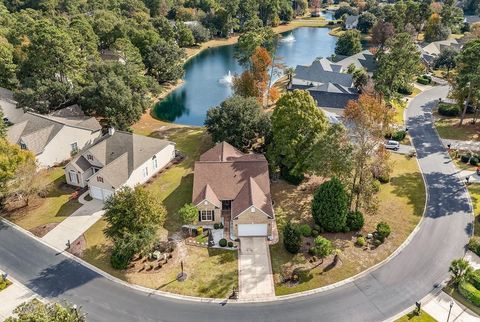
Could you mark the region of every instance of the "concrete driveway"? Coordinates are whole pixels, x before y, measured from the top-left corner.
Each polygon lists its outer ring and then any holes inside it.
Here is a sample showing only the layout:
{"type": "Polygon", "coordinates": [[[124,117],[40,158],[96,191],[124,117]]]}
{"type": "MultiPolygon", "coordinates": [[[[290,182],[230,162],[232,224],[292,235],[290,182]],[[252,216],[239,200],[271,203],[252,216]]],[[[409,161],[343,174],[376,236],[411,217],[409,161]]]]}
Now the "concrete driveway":
{"type": "Polygon", "coordinates": [[[240,239],[239,266],[239,295],[240,299],[253,299],[274,297],[275,295],[274,291],[273,276],[271,266],[269,250],[268,244],[266,238],[262,237],[243,237],[240,239]]]}
{"type": "Polygon", "coordinates": [[[80,208],[45,235],[42,239],[49,244],[61,250],[66,249],[66,245],[69,240],[71,244],[89,228],[101,218],[104,213],[103,208],[104,203],[101,200],[93,199],[87,202],[84,198],[88,192],[79,198],[79,202],[83,204],[80,208]]]}

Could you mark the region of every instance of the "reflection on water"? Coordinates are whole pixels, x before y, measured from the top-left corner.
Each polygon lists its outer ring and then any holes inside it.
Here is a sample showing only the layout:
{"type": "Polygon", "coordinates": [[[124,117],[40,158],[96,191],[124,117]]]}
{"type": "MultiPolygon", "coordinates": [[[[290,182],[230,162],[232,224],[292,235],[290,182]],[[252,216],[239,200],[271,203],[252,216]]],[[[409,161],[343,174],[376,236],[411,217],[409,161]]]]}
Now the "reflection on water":
{"type": "MultiPolygon", "coordinates": [[[[217,105],[232,94],[231,83],[234,74],[240,74],[243,70],[234,57],[234,45],[228,45],[204,50],[185,64],[184,84],[171,93],[154,107],[153,115],[160,119],[180,124],[197,125],[203,125],[206,113],[209,108],[217,105]]],[[[327,57],[333,53],[336,41],[336,37],[328,35],[329,28],[315,28],[303,27],[282,34],[280,39],[289,39],[289,41],[279,41],[275,57],[287,66],[294,67],[299,64],[308,65],[318,56],[327,57]]],[[[274,74],[274,79],[278,78],[279,74],[274,74]]]]}

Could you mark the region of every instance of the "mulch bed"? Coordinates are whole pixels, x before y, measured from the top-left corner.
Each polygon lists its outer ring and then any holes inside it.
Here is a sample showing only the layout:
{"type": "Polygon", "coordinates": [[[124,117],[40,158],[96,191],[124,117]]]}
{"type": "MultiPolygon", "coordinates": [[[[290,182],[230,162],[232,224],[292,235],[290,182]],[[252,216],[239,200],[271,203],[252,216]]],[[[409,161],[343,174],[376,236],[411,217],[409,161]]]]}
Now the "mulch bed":
{"type": "Polygon", "coordinates": [[[72,242],[70,247],[67,251],[72,254],[76,256],[81,258],[83,255],[84,250],[85,252],[86,246],[86,241],[84,235],[79,236],[74,242],[72,242]]]}
{"type": "Polygon", "coordinates": [[[41,238],[42,237],[43,237],[60,223],[49,223],[44,225],[43,225],[30,229],[30,232],[34,234],[36,236],[41,238]]]}

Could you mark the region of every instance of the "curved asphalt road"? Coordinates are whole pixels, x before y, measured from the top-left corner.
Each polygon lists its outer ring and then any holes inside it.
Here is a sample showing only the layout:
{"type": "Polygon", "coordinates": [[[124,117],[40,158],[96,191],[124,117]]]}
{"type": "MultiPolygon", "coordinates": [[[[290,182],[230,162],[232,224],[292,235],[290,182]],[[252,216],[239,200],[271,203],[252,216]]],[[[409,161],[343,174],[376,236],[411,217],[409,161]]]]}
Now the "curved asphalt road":
{"type": "Polygon", "coordinates": [[[437,87],[419,95],[411,103],[408,112],[410,133],[416,146],[419,160],[427,182],[429,195],[425,218],[418,232],[409,245],[388,263],[355,281],[326,292],[299,298],[266,303],[250,304],[221,304],[188,302],[143,293],[110,281],[76,262],[69,259],[16,230],[0,223],[0,268],[45,297],[49,298],[64,299],[82,306],[91,321],[300,321],[381,321],[394,315],[408,307],[431,291],[448,276],[448,268],[451,260],[462,256],[472,228],[472,220],[467,192],[455,174],[455,170],[436,133],[432,126],[430,112],[433,100],[446,95],[447,87],[437,87]]]}

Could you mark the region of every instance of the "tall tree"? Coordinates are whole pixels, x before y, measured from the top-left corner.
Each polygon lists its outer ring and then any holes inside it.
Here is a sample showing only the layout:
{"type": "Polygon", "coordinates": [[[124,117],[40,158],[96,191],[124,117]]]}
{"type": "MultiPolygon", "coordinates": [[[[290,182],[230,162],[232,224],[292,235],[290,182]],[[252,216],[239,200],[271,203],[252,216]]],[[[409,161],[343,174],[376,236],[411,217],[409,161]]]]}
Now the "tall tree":
{"type": "Polygon", "coordinates": [[[235,48],[235,57],[239,62],[241,64],[245,66],[249,66],[252,57],[258,47],[262,47],[266,49],[270,54],[274,51],[277,39],[277,35],[273,31],[271,28],[266,27],[254,30],[247,32],[243,34],[239,37],[238,42],[235,48]]]}
{"type": "Polygon", "coordinates": [[[428,20],[427,24],[425,28],[425,41],[430,42],[443,40],[447,39],[451,32],[451,30],[445,25],[443,23],[440,16],[434,12],[428,20]]]}
{"type": "Polygon", "coordinates": [[[111,260],[113,268],[126,268],[126,267],[135,253],[142,253],[151,249],[152,245],[156,238],[156,231],[163,225],[166,215],[166,211],[160,201],[149,192],[141,187],[137,187],[133,189],[128,187],[123,187],[114,194],[111,198],[107,199],[104,209],[106,210],[104,217],[107,223],[107,226],[104,231],[105,235],[114,242],[114,247],[111,260]]]}
{"type": "Polygon", "coordinates": [[[455,88],[466,89],[460,92],[465,93],[458,97],[458,104],[464,106],[461,117],[460,124],[462,126],[468,106],[472,99],[480,90],[480,54],[480,39],[478,40],[471,41],[462,48],[457,60],[457,75],[454,90],[455,88]]]}
{"type": "Polygon", "coordinates": [[[363,33],[368,33],[375,24],[377,21],[377,19],[372,13],[368,12],[364,12],[359,16],[358,20],[358,24],[357,28],[363,33]]]}
{"type": "Polygon", "coordinates": [[[385,45],[388,39],[392,38],[395,34],[395,27],[391,23],[380,21],[378,21],[373,27],[371,31],[372,36],[371,39],[371,44],[382,49],[385,45]]]}
{"type": "Polygon", "coordinates": [[[451,47],[446,47],[441,49],[440,54],[435,58],[433,63],[435,68],[447,68],[447,77],[448,77],[450,70],[456,67],[456,59],[459,53],[457,50],[451,47]]]}
{"type": "Polygon", "coordinates": [[[17,85],[16,70],[17,66],[14,62],[14,49],[13,45],[8,42],[8,40],[0,35],[0,87],[9,88],[7,89],[12,89],[17,85]]]}
{"type": "Polygon", "coordinates": [[[350,56],[355,54],[361,51],[362,49],[360,34],[359,30],[348,30],[342,34],[339,38],[336,45],[335,50],[335,54],[339,55],[350,56]]]}
{"type": "Polygon", "coordinates": [[[327,128],[327,121],[323,112],[317,107],[315,102],[308,92],[299,90],[296,90],[286,93],[278,100],[272,116],[272,136],[273,142],[269,147],[268,159],[287,175],[291,175],[300,179],[307,169],[307,158],[313,146],[324,134],[327,128]]]}
{"type": "MultiPolygon", "coordinates": [[[[383,148],[384,135],[389,132],[393,120],[394,110],[385,105],[380,99],[368,94],[361,94],[357,102],[352,100],[348,103],[344,113],[345,121],[352,125],[351,130],[351,135],[355,138],[355,142],[353,156],[354,167],[352,179],[351,196],[351,202],[354,212],[362,208],[368,211],[373,211],[375,208],[375,200],[373,196],[372,184],[373,176],[371,169],[373,157],[372,152],[383,148]]],[[[382,161],[387,163],[387,160],[382,161]]]]}
{"type": "Polygon", "coordinates": [[[148,74],[152,76],[160,83],[171,81],[175,81],[183,76],[184,71],[183,66],[183,61],[186,56],[185,51],[173,42],[161,40],[156,46],[152,47],[146,57],[145,62],[147,68],[148,74]]]}
{"type": "Polygon", "coordinates": [[[253,97],[247,98],[237,96],[233,96],[224,101],[218,106],[208,110],[205,122],[206,129],[212,136],[214,142],[226,141],[237,148],[243,151],[247,151],[251,149],[256,145],[260,145],[270,138],[271,126],[269,116],[261,111],[261,107],[257,100],[253,97]]]}
{"type": "Polygon", "coordinates": [[[334,177],[330,180],[321,184],[315,191],[311,207],[312,207],[312,214],[315,222],[328,232],[342,232],[346,226],[347,215],[349,206],[348,196],[345,190],[344,186],[340,180],[334,177]]]}
{"type": "Polygon", "coordinates": [[[378,68],[375,72],[373,77],[375,81],[375,89],[389,99],[397,95],[399,89],[410,84],[413,80],[422,70],[422,66],[419,53],[411,35],[405,33],[401,33],[388,40],[384,49],[377,52],[377,60],[378,68]]]}

